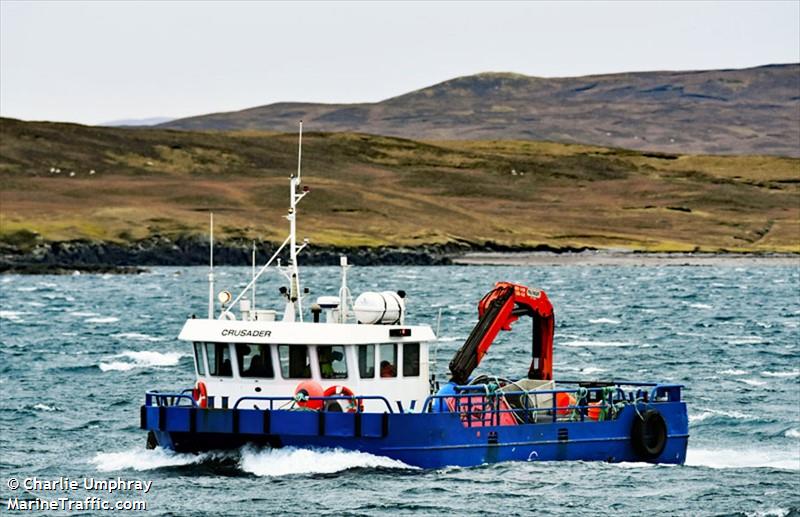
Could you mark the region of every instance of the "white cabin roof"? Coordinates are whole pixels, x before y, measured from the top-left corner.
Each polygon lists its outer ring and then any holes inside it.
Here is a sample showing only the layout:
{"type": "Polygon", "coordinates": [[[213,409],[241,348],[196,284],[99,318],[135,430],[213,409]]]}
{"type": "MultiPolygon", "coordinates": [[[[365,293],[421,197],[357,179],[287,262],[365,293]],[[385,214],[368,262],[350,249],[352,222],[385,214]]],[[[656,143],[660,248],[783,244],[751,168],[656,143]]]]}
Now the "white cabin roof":
{"type": "Polygon", "coordinates": [[[179,340],[207,342],[252,343],[298,344],[309,345],[348,345],[399,342],[428,342],[436,339],[432,329],[426,325],[417,326],[401,325],[380,325],[297,322],[188,319],[179,336],[179,340]],[[402,337],[390,336],[390,329],[410,329],[410,335],[402,337]]]}

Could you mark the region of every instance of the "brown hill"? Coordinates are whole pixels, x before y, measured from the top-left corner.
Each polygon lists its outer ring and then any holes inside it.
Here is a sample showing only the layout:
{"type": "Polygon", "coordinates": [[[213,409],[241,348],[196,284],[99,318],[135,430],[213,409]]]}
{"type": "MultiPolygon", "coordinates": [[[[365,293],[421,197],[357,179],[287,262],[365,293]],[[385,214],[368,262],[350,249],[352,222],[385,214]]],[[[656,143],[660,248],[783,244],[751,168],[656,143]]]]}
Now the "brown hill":
{"type": "MultiPolygon", "coordinates": [[[[362,134],[308,133],[304,139],[304,181],[313,191],[301,204],[300,235],[310,237],[314,245],[368,246],[490,241],[510,246],[529,247],[538,245],[659,250],[800,251],[800,160],[788,158],[667,155],[579,145],[520,141],[457,141],[423,142],[362,134]]],[[[121,129],[0,119],[0,243],[23,247],[44,241],[88,240],[130,242],[156,235],[176,237],[204,234],[209,210],[216,211],[220,237],[282,241],[286,231],[287,177],[296,168],[296,135],[253,132],[184,132],[161,129],[121,129]]]]}
{"type": "Polygon", "coordinates": [[[472,140],[523,139],[578,143],[678,153],[800,155],[800,64],[784,64],[737,70],[629,73],[565,78],[542,78],[506,73],[487,73],[458,78],[377,103],[347,104],[280,103],[227,113],[218,113],[181,119],[165,123],[163,127],[190,130],[235,130],[246,129],[293,131],[299,118],[321,131],[361,132],[425,140],[472,140]]]}

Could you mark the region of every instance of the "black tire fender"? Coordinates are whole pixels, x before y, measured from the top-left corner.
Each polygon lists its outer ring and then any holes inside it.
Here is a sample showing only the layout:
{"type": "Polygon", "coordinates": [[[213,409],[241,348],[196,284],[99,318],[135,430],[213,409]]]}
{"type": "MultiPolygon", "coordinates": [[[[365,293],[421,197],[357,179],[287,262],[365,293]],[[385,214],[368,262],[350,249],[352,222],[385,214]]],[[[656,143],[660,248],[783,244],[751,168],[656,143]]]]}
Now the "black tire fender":
{"type": "Polygon", "coordinates": [[[650,409],[641,414],[641,419],[637,414],[634,418],[631,434],[632,445],[634,450],[639,457],[645,460],[654,460],[662,453],[666,445],[667,437],[667,428],[665,420],[658,410],[650,409]]]}
{"type": "Polygon", "coordinates": [[[155,449],[158,445],[158,443],[155,435],[153,431],[149,431],[147,436],[146,445],[146,449],[150,450],[155,449]]]}

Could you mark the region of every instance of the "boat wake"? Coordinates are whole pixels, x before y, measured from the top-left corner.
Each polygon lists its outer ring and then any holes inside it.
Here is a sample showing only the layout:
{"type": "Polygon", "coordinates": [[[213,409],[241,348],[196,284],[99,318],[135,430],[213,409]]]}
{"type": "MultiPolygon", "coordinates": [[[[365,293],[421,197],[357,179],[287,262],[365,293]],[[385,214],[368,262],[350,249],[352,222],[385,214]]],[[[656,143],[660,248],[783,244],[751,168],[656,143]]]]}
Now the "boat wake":
{"type": "Polygon", "coordinates": [[[161,468],[182,466],[202,463],[207,461],[224,457],[226,453],[216,452],[208,452],[200,454],[176,453],[159,447],[151,450],[136,448],[120,452],[98,453],[89,461],[96,467],[98,471],[105,472],[124,470],[146,471],[161,468]]]}
{"type": "Polygon", "coordinates": [[[199,464],[210,462],[238,460],[238,468],[243,472],[262,477],[277,477],[291,475],[316,474],[330,474],[356,468],[372,468],[415,469],[399,461],[366,453],[339,449],[299,449],[290,447],[279,449],[262,449],[251,446],[246,446],[237,451],[212,451],[198,454],[178,453],[160,447],[150,450],[136,448],[119,452],[99,452],[89,461],[101,472],[128,470],[142,471],[199,464]]]}
{"type": "Polygon", "coordinates": [[[714,449],[705,449],[688,447],[685,465],[707,467],[717,469],[765,468],[800,471],[800,451],[796,450],[781,451],[777,450],[754,450],[714,449]]]}
{"type": "Polygon", "coordinates": [[[252,447],[246,447],[241,450],[240,468],[244,471],[258,476],[269,477],[304,474],[324,474],[338,472],[356,468],[377,468],[410,469],[415,468],[397,460],[356,451],[346,451],[342,449],[301,449],[289,447],[278,449],[259,449],[252,447]]]}
{"type": "Polygon", "coordinates": [[[152,351],[126,351],[112,357],[128,359],[124,361],[100,362],[99,367],[103,372],[112,371],[127,371],[135,368],[150,367],[158,367],[173,366],[177,365],[182,357],[188,356],[188,354],[177,352],[170,352],[164,353],[152,351]]]}

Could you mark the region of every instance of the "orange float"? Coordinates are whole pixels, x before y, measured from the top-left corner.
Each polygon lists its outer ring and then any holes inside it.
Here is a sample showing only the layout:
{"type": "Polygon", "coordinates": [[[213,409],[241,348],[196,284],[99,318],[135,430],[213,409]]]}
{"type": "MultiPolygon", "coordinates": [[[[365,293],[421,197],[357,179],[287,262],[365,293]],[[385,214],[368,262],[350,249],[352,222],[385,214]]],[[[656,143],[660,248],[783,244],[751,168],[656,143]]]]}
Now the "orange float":
{"type": "Polygon", "coordinates": [[[321,397],[325,396],[322,386],[317,382],[312,380],[308,380],[299,383],[296,388],[294,393],[297,405],[300,407],[315,410],[323,409],[323,400],[308,400],[309,397],[321,397]]]}
{"type": "Polygon", "coordinates": [[[587,411],[587,415],[590,420],[595,420],[595,421],[599,420],[601,412],[602,401],[596,402],[589,402],[589,407],[587,411]]]}
{"type": "Polygon", "coordinates": [[[556,395],[556,403],[557,411],[556,411],[559,416],[568,416],[572,411],[572,409],[568,407],[576,405],[576,399],[571,394],[564,392],[557,392],[556,395]]]}

